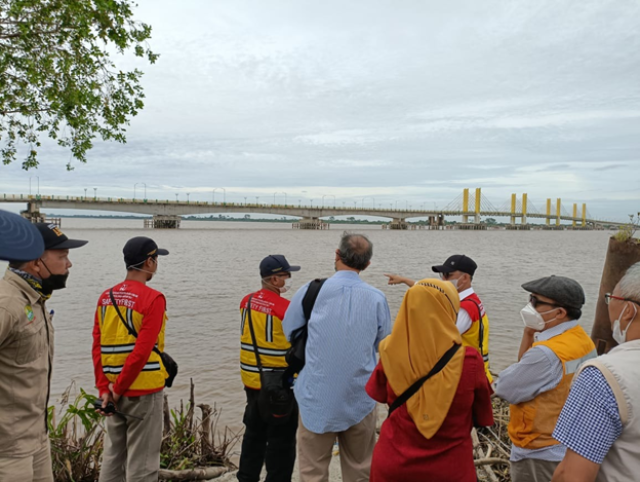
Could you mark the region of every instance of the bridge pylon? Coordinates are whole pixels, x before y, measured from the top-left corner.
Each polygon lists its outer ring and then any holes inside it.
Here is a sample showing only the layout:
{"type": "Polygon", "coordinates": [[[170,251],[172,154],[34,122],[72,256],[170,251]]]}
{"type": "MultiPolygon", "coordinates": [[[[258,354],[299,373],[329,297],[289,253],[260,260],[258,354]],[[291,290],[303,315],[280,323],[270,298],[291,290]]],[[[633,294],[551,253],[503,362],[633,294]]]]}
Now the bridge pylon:
{"type": "Polygon", "coordinates": [[[560,226],[561,222],[561,198],[557,198],[556,211],[556,226],[560,226]]]}
{"type": "Polygon", "coordinates": [[[523,193],[522,198],[522,211],[521,224],[526,226],[527,222],[527,193],[523,193]]]}
{"type": "Polygon", "coordinates": [[[475,197],[475,212],[474,223],[476,224],[480,224],[481,201],[481,188],[476,188],[475,197]]]}
{"type": "Polygon", "coordinates": [[[545,222],[547,226],[550,226],[551,216],[551,198],[549,198],[547,199],[546,208],[546,216],[545,222]]]}
{"type": "Polygon", "coordinates": [[[511,209],[510,213],[511,213],[510,222],[511,226],[516,224],[516,215],[517,197],[516,193],[512,193],[511,198],[511,209]]]}
{"type": "Polygon", "coordinates": [[[469,190],[470,189],[466,188],[463,191],[463,196],[462,209],[463,213],[462,220],[463,225],[468,223],[468,215],[465,213],[469,212],[469,190]]]}

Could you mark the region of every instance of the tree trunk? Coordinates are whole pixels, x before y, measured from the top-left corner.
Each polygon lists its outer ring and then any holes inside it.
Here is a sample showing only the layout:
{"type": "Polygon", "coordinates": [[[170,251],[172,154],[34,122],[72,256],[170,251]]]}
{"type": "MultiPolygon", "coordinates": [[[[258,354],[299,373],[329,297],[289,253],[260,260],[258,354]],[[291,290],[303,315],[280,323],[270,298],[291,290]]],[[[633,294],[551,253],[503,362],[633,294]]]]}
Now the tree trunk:
{"type": "Polygon", "coordinates": [[[618,241],[612,237],[609,242],[602,275],[599,294],[597,302],[595,318],[592,330],[591,336],[598,350],[598,354],[602,354],[607,352],[617,344],[612,337],[611,324],[608,313],[608,308],[604,300],[604,294],[612,292],[615,287],[630,266],[640,261],[640,245],[635,238],[623,242],[618,241]]]}

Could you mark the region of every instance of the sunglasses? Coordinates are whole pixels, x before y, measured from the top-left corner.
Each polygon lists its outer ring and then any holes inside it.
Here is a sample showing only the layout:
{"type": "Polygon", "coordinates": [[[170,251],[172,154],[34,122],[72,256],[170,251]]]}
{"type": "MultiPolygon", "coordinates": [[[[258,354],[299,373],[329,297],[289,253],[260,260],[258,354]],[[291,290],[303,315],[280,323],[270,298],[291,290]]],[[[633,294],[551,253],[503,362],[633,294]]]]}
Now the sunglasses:
{"type": "Polygon", "coordinates": [[[613,299],[621,301],[626,301],[634,303],[640,306],[640,302],[637,301],[632,299],[624,298],[612,295],[611,293],[605,293],[604,296],[605,304],[609,305],[611,301],[611,299],[613,299]]]}
{"type": "Polygon", "coordinates": [[[551,307],[561,308],[562,306],[555,303],[552,303],[541,300],[535,296],[530,294],[529,301],[531,303],[532,307],[536,308],[537,306],[542,305],[553,306],[551,307]]]}

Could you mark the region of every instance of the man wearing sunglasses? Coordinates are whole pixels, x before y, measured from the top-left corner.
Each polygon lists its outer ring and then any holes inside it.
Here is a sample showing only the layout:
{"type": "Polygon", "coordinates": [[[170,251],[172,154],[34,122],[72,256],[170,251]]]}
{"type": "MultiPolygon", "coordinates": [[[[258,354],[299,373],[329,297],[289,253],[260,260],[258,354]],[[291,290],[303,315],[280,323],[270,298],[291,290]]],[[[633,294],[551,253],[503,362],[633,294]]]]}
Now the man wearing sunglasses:
{"type": "Polygon", "coordinates": [[[585,363],[577,376],[552,436],[567,447],[566,455],[554,474],[553,482],[562,482],[577,480],[586,482],[601,481],[620,481],[637,480],[640,472],[640,419],[637,415],[640,411],[640,312],[640,262],[629,268],[612,293],[605,294],[613,336],[618,345],[607,354],[585,363]]]}
{"type": "MultiPolygon", "coordinates": [[[[487,379],[492,383],[493,379],[489,369],[489,321],[482,302],[472,287],[472,280],[478,265],[466,255],[451,255],[442,265],[432,266],[432,271],[439,274],[441,279],[452,282],[458,291],[460,298],[460,308],[457,319],[456,325],[462,337],[463,345],[475,348],[483,357],[487,379]]],[[[403,283],[410,287],[414,285],[416,281],[397,275],[385,274],[389,279],[388,284],[393,285],[403,283]]]]}
{"type": "Polygon", "coordinates": [[[557,466],[564,456],[566,448],[551,436],[570,389],[573,377],[582,363],[596,356],[595,344],[578,323],[585,297],[582,287],[574,279],[558,276],[550,276],[523,284],[522,288],[530,293],[529,302],[520,312],[525,326],[518,356],[518,362],[501,372],[494,386],[496,394],[511,404],[508,431],[513,444],[511,454],[511,473],[513,482],[550,481],[557,466]]]}

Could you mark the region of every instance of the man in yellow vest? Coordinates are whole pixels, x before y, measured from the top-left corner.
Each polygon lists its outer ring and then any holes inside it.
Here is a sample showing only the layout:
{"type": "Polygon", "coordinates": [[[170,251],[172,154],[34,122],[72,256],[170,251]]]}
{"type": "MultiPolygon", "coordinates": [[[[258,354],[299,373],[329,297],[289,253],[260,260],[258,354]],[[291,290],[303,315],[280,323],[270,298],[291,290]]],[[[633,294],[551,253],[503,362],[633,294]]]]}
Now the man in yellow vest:
{"type": "Polygon", "coordinates": [[[163,425],[163,391],[168,374],[158,353],[164,351],[164,336],[166,319],[166,300],[162,293],[146,286],[158,270],[158,256],[169,254],[167,250],[159,248],[152,239],[145,237],[134,237],[127,242],[123,250],[127,274],[124,281],[103,292],[99,299],[95,315],[92,350],[96,383],[102,402],[103,409],[97,412],[107,416],[105,444],[99,482],[120,482],[124,481],[157,482],[160,463],[160,453],[163,425]],[[111,402],[123,415],[104,411],[111,402]]]}
{"type": "Polygon", "coordinates": [[[288,291],[292,272],[298,271],[301,267],[290,265],[283,255],[270,255],[262,260],[259,267],[262,286],[260,290],[244,297],[240,304],[241,322],[241,345],[240,356],[241,376],[245,389],[247,402],[243,419],[245,428],[237,477],[240,482],[259,482],[262,465],[266,463],[268,482],[290,482],[295,462],[296,446],[296,434],[298,423],[298,411],[296,405],[290,416],[276,424],[265,421],[260,411],[258,400],[261,388],[260,370],[255,353],[256,347],[263,370],[283,373],[287,366],[285,355],[290,345],[283,331],[282,321],[290,303],[282,294],[288,291]],[[253,325],[254,340],[250,324],[253,325]]]}
{"type": "Polygon", "coordinates": [[[511,404],[508,431],[513,444],[511,454],[511,473],[513,482],[538,482],[551,480],[555,469],[564,456],[566,448],[551,436],[556,422],[569,393],[573,377],[582,363],[596,356],[595,347],[591,339],[578,323],[585,297],[582,287],[574,280],[559,276],[550,276],[523,284],[522,288],[531,293],[528,304],[520,312],[525,326],[518,356],[518,362],[501,372],[494,386],[496,394],[511,404]]]}
{"type": "MultiPolygon", "coordinates": [[[[489,368],[489,320],[482,302],[472,286],[472,281],[478,265],[469,257],[465,255],[451,255],[442,265],[432,266],[432,271],[438,273],[442,279],[452,282],[458,291],[461,303],[456,325],[462,337],[463,345],[475,348],[483,357],[485,368],[485,373],[490,384],[493,380],[489,368]]],[[[385,274],[389,279],[388,284],[393,285],[403,283],[410,287],[414,285],[415,281],[399,275],[385,274]]]]}

